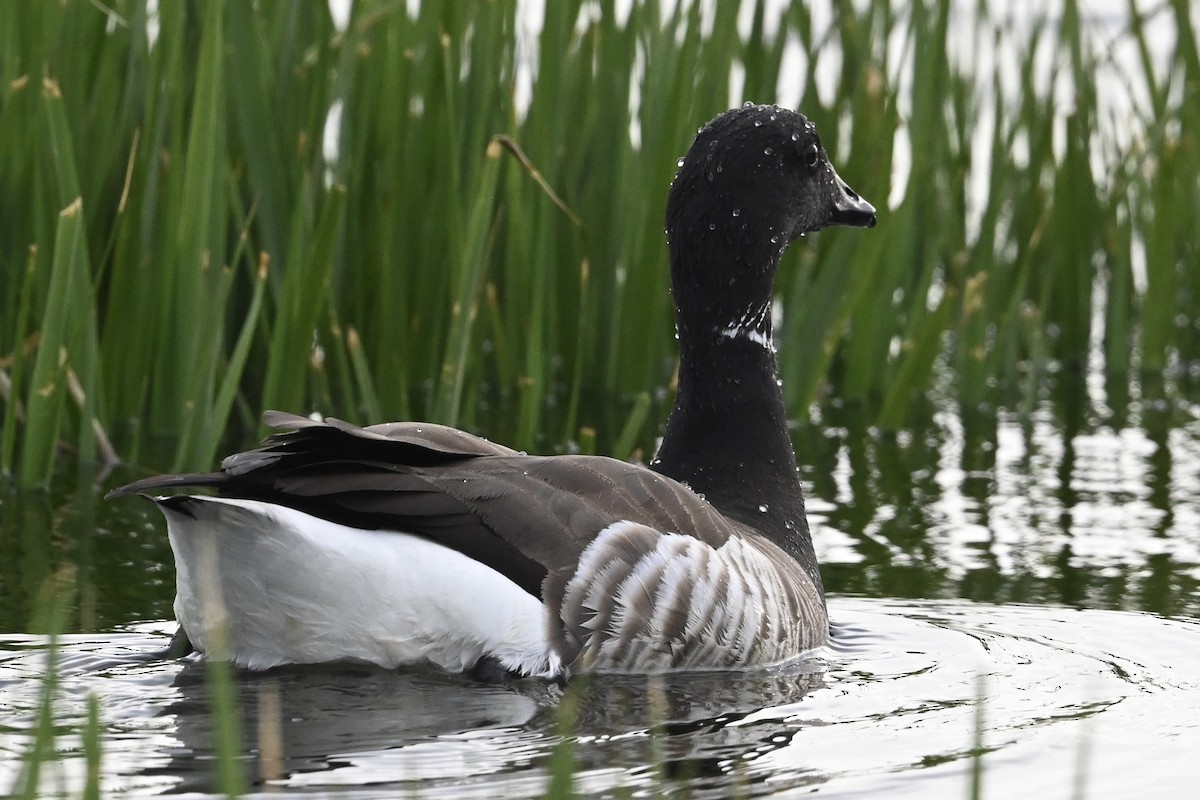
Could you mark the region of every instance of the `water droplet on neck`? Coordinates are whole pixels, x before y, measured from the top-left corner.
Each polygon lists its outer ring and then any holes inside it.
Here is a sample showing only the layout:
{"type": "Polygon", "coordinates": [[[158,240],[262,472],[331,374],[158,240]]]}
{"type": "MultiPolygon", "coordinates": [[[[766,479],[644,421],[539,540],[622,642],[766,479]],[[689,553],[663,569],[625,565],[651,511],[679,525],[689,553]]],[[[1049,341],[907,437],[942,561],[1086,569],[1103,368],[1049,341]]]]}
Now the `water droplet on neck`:
{"type": "Polygon", "coordinates": [[[676,163],[677,167],[682,167],[684,163],[685,159],[681,156],[677,161],[676,163]]]}
{"type": "Polygon", "coordinates": [[[763,121],[759,120],[755,120],[754,122],[754,126],[757,127],[761,127],[763,121]]]}
{"type": "Polygon", "coordinates": [[[764,148],[763,153],[768,156],[772,156],[774,153],[773,148],[769,147],[765,147],[767,148],[764,148]]]}
{"type": "Polygon", "coordinates": [[[716,227],[716,223],[710,223],[708,227],[709,231],[715,231],[716,227]]]}
{"type": "Polygon", "coordinates": [[[760,504],[758,507],[759,512],[765,513],[769,511],[769,506],[766,504],[760,504]]]}
{"type": "Polygon", "coordinates": [[[739,217],[741,213],[741,209],[736,207],[732,209],[732,216],[737,217],[739,217]]]}

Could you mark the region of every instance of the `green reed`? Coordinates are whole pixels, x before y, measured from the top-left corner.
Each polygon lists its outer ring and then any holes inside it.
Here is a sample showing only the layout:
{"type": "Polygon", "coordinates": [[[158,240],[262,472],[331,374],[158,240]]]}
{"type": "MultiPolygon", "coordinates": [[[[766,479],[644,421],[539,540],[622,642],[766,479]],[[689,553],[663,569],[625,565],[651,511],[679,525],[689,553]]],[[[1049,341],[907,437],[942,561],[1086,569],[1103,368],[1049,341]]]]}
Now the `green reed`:
{"type": "Polygon", "coordinates": [[[1197,331],[1200,67],[1186,0],[1132,9],[1107,50],[1074,0],[1066,0],[1025,29],[950,0],[834,2],[835,25],[822,31],[804,4],[791,5],[775,27],[760,7],[740,35],[737,4],[717,4],[710,22],[698,4],[640,3],[620,22],[613,3],[551,2],[536,41],[524,42],[513,3],[424,2],[410,19],[403,3],[361,0],[346,31],[337,31],[322,4],[248,3],[160,4],[151,42],[143,0],[0,5],[0,386],[12,383],[0,410],[0,470],[44,486],[64,445],[88,463],[106,453],[98,434],[112,432],[120,457],[159,468],[207,469],[223,448],[251,442],[263,407],[332,414],[359,422],[419,417],[458,424],[526,449],[587,448],[624,457],[649,450],[669,404],[675,353],[662,221],[666,188],[698,125],[735,101],[775,101],[782,71],[802,90],[797,106],[816,122],[843,177],[882,210],[874,231],[828,231],[797,243],[786,258],[777,287],[786,316],[778,336],[787,401],[797,417],[824,391],[865,404],[881,427],[902,427],[939,370],[950,368],[961,403],[972,406],[1023,402],[1031,375],[1085,368],[1098,335],[1109,390],[1119,397],[1132,384],[1173,390],[1198,354],[1197,331]],[[973,47],[999,41],[1017,53],[1016,93],[956,55],[956,15],[971,12],[973,47]],[[1113,139],[1099,99],[1118,89],[1140,98],[1125,142],[1113,139]],[[1141,70],[1123,73],[1126,87],[1097,86],[1096,74],[1119,44],[1139,53],[1141,70]],[[1147,31],[1165,20],[1179,34],[1162,70],[1147,31]],[[840,58],[834,91],[816,91],[821,62],[840,58]],[[341,107],[337,152],[327,153],[327,116],[341,107]],[[530,57],[534,75],[527,107],[518,103],[530,57]],[[1074,100],[1064,109],[1040,63],[1074,100]],[[912,162],[896,192],[892,168],[912,162]],[[741,95],[730,98],[730,75],[742,75],[741,95]]]}

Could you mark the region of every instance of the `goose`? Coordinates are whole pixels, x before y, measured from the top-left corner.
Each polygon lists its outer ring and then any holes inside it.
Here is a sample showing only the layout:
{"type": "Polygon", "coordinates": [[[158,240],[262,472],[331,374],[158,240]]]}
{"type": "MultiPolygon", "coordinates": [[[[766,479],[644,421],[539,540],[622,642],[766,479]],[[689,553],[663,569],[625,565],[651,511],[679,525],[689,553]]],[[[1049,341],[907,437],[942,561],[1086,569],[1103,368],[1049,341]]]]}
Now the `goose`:
{"type": "Polygon", "coordinates": [[[531,456],[454,428],[417,421],[364,426],[268,411],[263,422],[277,430],[260,447],[224,458],[218,472],[150,477],[113,490],[108,498],[209,486],[215,494],[147,494],[165,516],[178,579],[174,608],[183,649],[227,658],[243,669],[262,670],[289,664],[358,661],[389,668],[430,663],[447,671],[560,678],[576,673],[751,669],[786,663],[828,642],[828,617],[778,376],[771,312],[773,278],[785,248],[796,238],[831,225],[873,227],[876,211],[837,175],[812,123],[798,112],[776,106],[750,104],[724,112],[700,128],[669,189],[665,223],[679,349],[677,393],[658,451],[647,467],[597,455],[531,456]]]}

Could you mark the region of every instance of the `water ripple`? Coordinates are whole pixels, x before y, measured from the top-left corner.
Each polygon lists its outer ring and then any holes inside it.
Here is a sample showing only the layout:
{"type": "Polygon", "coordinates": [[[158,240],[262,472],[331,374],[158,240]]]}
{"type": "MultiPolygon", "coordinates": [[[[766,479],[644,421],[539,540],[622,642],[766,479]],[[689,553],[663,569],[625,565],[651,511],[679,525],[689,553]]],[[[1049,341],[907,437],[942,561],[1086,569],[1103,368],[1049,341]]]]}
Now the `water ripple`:
{"type": "MultiPolygon", "coordinates": [[[[984,794],[1005,797],[1036,786],[1040,797],[1168,796],[1193,787],[1200,774],[1194,754],[1200,743],[1200,623],[1140,613],[1049,607],[842,597],[830,601],[835,633],[829,646],[787,669],[651,678],[611,677],[574,681],[567,689],[535,680],[488,686],[434,672],[391,672],[352,666],[283,670],[237,677],[247,728],[275,725],[281,742],[283,772],[267,783],[277,797],[335,792],[344,796],[523,797],[544,793],[556,748],[570,744],[576,789],[584,794],[653,791],[665,784],[698,797],[790,795],[818,789],[824,797],[966,797],[976,736],[981,735],[984,794]],[[264,694],[277,692],[283,713],[273,723],[258,712],[264,694]],[[579,712],[565,736],[558,720],[567,694],[579,712]]],[[[102,766],[105,791],[212,793],[212,729],[201,663],[146,660],[167,643],[166,625],[156,623],[109,635],[65,637],[58,657],[60,690],[56,704],[61,781],[75,787],[83,775],[77,735],[89,693],[100,697],[107,744],[102,766]]],[[[0,639],[0,686],[7,715],[0,731],[0,788],[14,781],[36,717],[47,653],[38,637],[7,636],[0,639]]],[[[258,769],[251,748],[247,768],[258,769]]]]}

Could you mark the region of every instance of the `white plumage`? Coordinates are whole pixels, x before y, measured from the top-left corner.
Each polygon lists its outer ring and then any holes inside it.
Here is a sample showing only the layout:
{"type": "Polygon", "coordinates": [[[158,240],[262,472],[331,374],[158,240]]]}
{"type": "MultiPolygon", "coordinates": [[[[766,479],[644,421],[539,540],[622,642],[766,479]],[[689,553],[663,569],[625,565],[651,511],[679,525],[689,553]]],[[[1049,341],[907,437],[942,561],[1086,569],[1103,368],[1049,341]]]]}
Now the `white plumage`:
{"type": "Polygon", "coordinates": [[[217,626],[224,626],[229,651],[238,665],[259,670],[284,664],[358,660],[390,667],[427,661],[456,672],[471,668],[485,653],[519,674],[556,674],[561,668],[547,641],[547,612],[539,600],[496,571],[447,547],[402,532],[363,530],[324,520],[287,507],[250,500],[207,497],[190,499],[182,509],[164,503],[169,535],[177,566],[176,616],[198,650],[211,651],[217,626]]]}

